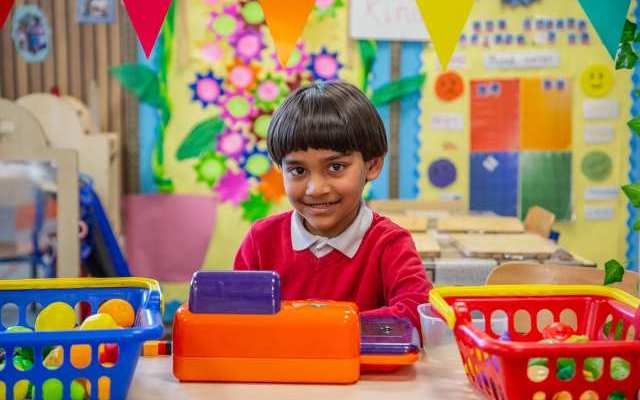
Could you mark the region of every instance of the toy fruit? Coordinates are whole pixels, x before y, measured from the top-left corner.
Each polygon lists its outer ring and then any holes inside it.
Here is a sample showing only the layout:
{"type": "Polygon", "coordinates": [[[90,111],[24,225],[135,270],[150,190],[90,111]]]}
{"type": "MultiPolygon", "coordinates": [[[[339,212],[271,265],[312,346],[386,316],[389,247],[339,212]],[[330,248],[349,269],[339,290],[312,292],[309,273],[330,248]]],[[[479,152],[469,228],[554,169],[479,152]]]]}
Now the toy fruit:
{"type": "Polygon", "coordinates": [[[35,322],[35,331],[56,331],[73,330],[76,324],[76,315],[74,309],[69,304],[62,302],[54,302],[45,307],[38,315],[35,322]]]}
{"type": "Polygon", "coordinates": [[[569,326],[559,322],[553,322],[547,326],[543,329],[542,334],[543,338],[548,339],[554,339],[558,340],[563,341],[575,334],[574,330],[569,326]]]}
{"type": "Polygon", "coordinates": [[[124,300],[118,299],[110,299],[102,304],[98,309],[98,313],[103,313],[108,314],[114,319],[118,326],[125,328],[129,328],[134,324],[135,318],[134,310],[130,303],[124,300]]]}

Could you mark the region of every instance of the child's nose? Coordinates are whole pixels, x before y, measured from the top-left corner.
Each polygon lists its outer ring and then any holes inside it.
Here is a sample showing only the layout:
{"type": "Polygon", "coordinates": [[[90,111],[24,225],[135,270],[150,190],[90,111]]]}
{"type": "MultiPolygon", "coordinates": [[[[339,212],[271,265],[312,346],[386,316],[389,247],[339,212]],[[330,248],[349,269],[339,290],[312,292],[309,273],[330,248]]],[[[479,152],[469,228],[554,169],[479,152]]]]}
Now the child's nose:
{"type": "Polygon", "coordinates": [[[326,180],[321,176],[317,176],[312,175],[308,181],[305,194],[308,195],[312,195],[316,196],[328,193],[329,187],[326,180]]]}

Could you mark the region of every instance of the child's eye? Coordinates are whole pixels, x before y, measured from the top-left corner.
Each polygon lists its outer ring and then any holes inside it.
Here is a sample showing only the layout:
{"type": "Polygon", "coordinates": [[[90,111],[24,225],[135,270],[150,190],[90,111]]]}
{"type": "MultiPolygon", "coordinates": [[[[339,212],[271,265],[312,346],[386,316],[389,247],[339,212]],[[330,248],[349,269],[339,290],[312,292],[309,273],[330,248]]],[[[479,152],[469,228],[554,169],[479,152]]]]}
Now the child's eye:
{"type": "Polygon", "coordinates": [[[295,176],[299,176],[303,175],[305,171],[304,168],[300,167],[292,167],[294,168],[290,168],[288,172],[292,175],[295,176]]]}
{"type": "Polygon", "coordinates": [[[335,173],[343,171],[345,167],[343,164],[336,163],[332,163],[329,168],[331,172],[335,173]]]}

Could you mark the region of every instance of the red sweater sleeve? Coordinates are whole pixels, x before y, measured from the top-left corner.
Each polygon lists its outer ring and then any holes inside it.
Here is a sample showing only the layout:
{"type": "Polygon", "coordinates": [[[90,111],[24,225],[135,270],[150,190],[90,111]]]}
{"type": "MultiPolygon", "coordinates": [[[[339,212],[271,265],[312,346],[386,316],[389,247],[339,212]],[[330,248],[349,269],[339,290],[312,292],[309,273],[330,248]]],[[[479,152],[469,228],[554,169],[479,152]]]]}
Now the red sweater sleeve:
{"type": "Polygon", "coordinates": [[[380,260],[385,301],[387,306],[373,310],[365,311],[361,315],[380,316],[396,316],[409,318],[417,329],[421,328],[417,309],[418,305],[428,302],[428,293],[432,285],[427,278],[422,261],[418,254],[410,234],[403,230],[395,239],[390,241],[389,245],[384,249],[380,260]]]}
{"type": "Polygon", "coordinates": [[[237,252],[234,259],[234,270],[259,270],[258,254],[256,250],[253,235],[253,230],[251,228],[243,240],[240,247],[237,252]]]}

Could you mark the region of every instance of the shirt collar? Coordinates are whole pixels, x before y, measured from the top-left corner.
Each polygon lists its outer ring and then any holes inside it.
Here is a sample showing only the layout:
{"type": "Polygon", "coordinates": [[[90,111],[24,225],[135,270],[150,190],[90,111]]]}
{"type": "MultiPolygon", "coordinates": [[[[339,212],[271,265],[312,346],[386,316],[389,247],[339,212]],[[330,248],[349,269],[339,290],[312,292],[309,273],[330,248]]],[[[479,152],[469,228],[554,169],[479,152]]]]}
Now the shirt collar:
{"type": "Polygon", "coordinates": [[[347,229],[337,236],[332,238],[328,238],[312,234],[304,226],[302,216],[294,210],[291,220],[291,234],[293,249],[297,251],[305,250],[320,241],[324,242],[333,248],[339,251],[349,258],[353,258],[359,247],[365,234],[371,225],[373,220],[373,211],[362,202],[358,214],[353,222],[347,229]]]}

